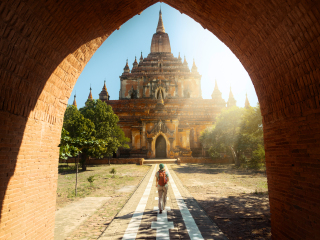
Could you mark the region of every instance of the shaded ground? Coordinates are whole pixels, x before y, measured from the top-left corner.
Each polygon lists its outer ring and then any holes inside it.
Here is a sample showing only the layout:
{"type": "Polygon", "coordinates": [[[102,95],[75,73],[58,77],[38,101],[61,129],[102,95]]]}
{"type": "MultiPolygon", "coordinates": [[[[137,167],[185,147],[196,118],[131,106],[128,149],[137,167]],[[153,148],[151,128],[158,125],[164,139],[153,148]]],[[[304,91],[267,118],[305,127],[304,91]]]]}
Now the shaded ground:
{"type": "Polygon", "coordinates": [[[73,202],[75,202],[85,197],[110,197],[110,199],[97,211],[85,221],[65,239],[97,239],[124,205],[145,175],[150,168],[150,166],[142,166],[130,164],[119,164],[93,166],[88,166],[85,172],[79,172],[78,181],[78,193],[76,198],[74,189],[75,183],[75,175],[74,164],[70,164],[67,168],[65,164],[59,164],[59,171],[57,195],[57,212],[61,208],[73,202]],[[90,184],[87,179],[91,176],[94,176],[94,181],[90,184]],[[114,167],[116,171],[114,178],[110,171],[114,167]]]}
{"type": "Polygon", "coordinates": [[[234,165],[202,164],[182,164],[181,166],[175,165],[170,165],[184,185],[216,224],[230,240],[237,239],[271,239],[270,213],[269,206],[269,201],[267,189],[267,180],[264,172],[240,170],[234,169],[234,165]]]}

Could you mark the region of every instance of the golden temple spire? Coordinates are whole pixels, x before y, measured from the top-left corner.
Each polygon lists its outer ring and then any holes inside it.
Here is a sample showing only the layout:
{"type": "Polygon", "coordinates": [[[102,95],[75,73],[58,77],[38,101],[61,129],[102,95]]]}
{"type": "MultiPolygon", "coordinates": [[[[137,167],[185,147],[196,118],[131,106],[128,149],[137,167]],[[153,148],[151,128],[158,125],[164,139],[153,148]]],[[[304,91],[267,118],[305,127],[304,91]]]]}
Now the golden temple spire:
{"type": "Polygon", "coordinates": [[[160,32],[165,33],[165,29],[163,24],[162,15],[161,9],[160,8],[159,14],[159,18],[158,25],[156,31],[156,33],[160,32]]]}
{"type": "Polygon", "coordinates": [[[103,90],[107,91],[106,84],[106,80],[104,80],[104,83],[103,90]]]}

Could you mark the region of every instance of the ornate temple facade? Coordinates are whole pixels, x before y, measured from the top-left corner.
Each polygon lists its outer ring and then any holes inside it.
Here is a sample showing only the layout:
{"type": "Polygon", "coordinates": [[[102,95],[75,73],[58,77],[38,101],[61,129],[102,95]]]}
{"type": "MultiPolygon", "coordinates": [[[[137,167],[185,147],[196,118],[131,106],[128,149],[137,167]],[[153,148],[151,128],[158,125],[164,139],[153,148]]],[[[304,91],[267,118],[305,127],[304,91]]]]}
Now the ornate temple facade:
{"type": "MultiPolygon", "coordinates": [[[[158,26],[155,33],[152,38],[151,45],[151,49],[149,55],[144,59],[142,54],[138,62],[136,58],[130,71],[130,69],[127,61],[120,79],[120,83],[119,100],[109,100],[110,97],[104,84],[102,91],[99,95],[99,99],[112,106],[114,113],[118,115],[119,119],[119,124],[125,134],[131,141],[129,150],[121,150],[117,153],[118,157],[170,158],[182,157],[199,157],[205,155],[199,140],[200,135],[203,130],[215,123],[217,116],[223,108],[235,106],[236,102],[230,89],[229,99],[227,104],[222,98],[216,81],[214,90],[212,94],[212,99],[202,99],[201,86],[201,76],[198,72],[196,65],[194,61],[190,71],[186,59],[182,60],[180,56],[174,57],[171,51],[169,37],[165,30],[162,19],[162,15],[160,10],[158,26]]],[[[89,98],[92,98],[90,90],[89,98]]]]}

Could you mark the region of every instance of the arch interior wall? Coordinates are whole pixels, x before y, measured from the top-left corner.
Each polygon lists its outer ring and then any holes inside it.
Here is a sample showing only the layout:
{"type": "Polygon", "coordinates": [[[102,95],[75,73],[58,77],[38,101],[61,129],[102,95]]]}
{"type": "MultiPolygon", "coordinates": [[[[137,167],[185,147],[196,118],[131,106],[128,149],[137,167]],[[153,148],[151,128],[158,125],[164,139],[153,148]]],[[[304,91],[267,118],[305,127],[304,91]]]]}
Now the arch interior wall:
{"type": "MultiPolygon", "coordinates": [[[[0,160],[0,176],[1,180],[0,197],[1,209],[0,238],[9,239],[53,239],[54,219],[57,182],[58,148],[63,115],[73,87],[79,75],[93,54],[108,36],[130,18],[157,1],[150,0],[132,1],[127,0],[93,1],[32,1],[8,0],[0,2],[1,41],[0,78],[0,160]]],[[[261,107],[263,117],[267,173],[271,215],[272,234],[274,239],[315,239],[320,236],[319,175],[320,139],[320,94],[319,75],[320,23],[320,2],[308,0],[251,1],[223,0],[201,2],[193,0],[166,0],[165,2],[183,13],[188,15],[214,34],[229,47],[239,59],[252,79],[261,107]]]]}

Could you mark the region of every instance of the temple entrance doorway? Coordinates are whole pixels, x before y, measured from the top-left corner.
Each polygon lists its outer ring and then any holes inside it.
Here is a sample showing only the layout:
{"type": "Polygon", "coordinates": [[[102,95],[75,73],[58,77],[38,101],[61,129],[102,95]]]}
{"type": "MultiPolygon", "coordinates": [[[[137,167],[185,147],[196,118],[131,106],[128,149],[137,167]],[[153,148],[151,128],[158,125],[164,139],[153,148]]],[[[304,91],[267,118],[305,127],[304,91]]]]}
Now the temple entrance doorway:
{"type": "Polygon", "coordinates": [[[166,158],[166,142],[165,138],[161,135],[159,135],[156,141],[155,148],[156,154],[156,158],[166,158]]]}

